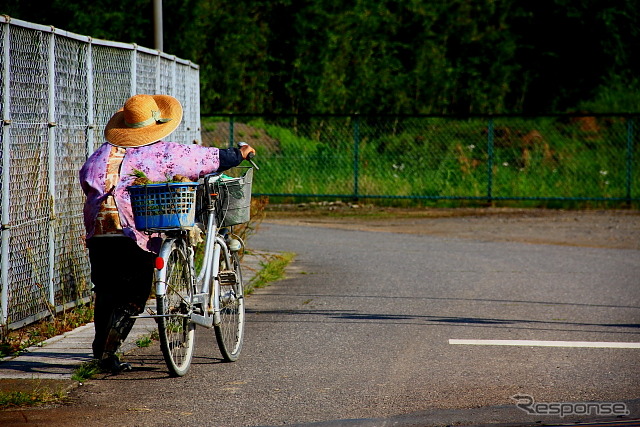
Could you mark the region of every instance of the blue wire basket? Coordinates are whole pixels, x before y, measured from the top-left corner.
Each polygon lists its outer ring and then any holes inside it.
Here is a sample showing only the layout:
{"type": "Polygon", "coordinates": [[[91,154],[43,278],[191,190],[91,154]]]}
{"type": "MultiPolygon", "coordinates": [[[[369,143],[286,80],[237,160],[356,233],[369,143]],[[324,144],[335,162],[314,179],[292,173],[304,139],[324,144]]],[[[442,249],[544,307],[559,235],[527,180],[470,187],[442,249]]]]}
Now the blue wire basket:
{"type": "Polygon", "coordinates": [[[177,183],[170,183],[152,184],[127,187],[131,201],[136,229],[141,231],[150,230],[168,230],[194,226],[195,221],[197,182],[181,182],[177,183]]]}

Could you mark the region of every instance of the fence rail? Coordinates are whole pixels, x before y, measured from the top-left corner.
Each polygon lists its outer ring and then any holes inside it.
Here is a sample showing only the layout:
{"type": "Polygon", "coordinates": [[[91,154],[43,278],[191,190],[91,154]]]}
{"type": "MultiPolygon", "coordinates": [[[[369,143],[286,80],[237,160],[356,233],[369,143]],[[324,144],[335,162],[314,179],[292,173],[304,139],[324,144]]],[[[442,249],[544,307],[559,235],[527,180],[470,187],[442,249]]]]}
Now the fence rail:
{"type": "Polygon", "coordinates": [[[503,200],[580,202],[599,201],[634,203],[639,201],[640,175],[638,146],[640,139],[635,129],[638,118],[635,114],[586,114],[538,116],[484,115],[465,117],[426,115],[227,115],[203,117],[203,143],[222,146],[243,140],[257,146],[263,179],[256,180],[253,194],[293,198],[325,197],[353,199],[477,200],[490,203],[503,200]]]}
{"type": "Polygon", "coordinates": [[[84,199],[78,180],[78,171],[86,159],[103,141],[103,130],[111,115],[120,108],[129,96],[139,93],[169,93],[180,100],[185,110],[183,122],[172,136],[175,141],[189,143],[200,140],[199,71],[197,65],[170,55],[136,45],[99,40],[58,29],[0,16],[0,112],[3,121],[0,130],[0,205],[1,215],[0,300],[0,328],[17,328],[85,300],[90,296],[89,267],[84,241],[82,210],[84,199]]]}

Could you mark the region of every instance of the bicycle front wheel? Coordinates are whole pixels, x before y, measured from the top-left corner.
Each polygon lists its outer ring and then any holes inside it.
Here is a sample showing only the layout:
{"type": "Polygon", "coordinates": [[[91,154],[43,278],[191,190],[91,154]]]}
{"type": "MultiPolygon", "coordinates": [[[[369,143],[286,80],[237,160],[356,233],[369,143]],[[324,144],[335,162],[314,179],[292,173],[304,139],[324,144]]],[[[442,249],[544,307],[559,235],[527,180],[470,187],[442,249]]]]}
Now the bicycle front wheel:
{"type": "Polygon", "coordinates": [[[244,335],[245,313],[244,292],[241,268],[239,258],[237,253],[230,254],[230,264],[228,267],[221,255],[219,279],[218,281],[220,289],[219,297],[220,317],[220,324],[214,327],[216,336],[217,343],[225,361],[232,362],[238,359],[242,347],[244,335]]]}
{"type": "Polygon", "coordinates": [[[157,311],[160,316],[158,322],[160,345],[167,366],[172,376],[184,376],[189,369],[193,355],[195,343],[195,325],[190,319],[193,285],[192,275],[188,256],[185,250],[178,245],[174,244],[165,264],[166,274],[166,290],[165,295],[157,295],[157,311]]]}

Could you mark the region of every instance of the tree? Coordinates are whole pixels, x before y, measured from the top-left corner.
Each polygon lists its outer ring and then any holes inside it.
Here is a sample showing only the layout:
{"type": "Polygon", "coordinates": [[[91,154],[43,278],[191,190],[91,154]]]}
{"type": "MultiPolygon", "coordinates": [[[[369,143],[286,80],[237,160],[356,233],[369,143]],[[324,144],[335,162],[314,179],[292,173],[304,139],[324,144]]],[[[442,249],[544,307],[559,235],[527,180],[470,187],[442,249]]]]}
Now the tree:
{"type": "MultiPolygon", "coordinates": [[[[164,50],[200,65],[202,112],[369,113],[545,113],[567,111],[594,99],[601,100],[630,84],[637,89],[640,59],[635,53],[640,42],[640,13],[634,1],[574,0],[340,0],[164,0],[164,50]]],[[[84,35],[153,47],[152,0],[95,0],[89,9],[82,0],[7,0],[0,11],[18,19],[54,26],[84,35]]]]}

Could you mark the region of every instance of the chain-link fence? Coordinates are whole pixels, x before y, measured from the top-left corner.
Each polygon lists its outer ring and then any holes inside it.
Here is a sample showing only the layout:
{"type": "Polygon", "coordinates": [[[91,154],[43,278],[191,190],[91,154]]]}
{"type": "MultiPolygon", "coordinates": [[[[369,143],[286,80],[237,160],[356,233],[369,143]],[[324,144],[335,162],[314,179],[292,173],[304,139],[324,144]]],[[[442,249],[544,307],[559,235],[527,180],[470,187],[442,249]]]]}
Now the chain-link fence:
{"type": "Polygon", "coordinates": [[[84,241],[82,210],[84,199],[78,180],[78,172],[85,160],[103,141],[103,129],[111,115],[121,107],[126,99],[136,93],[169,93],[181,101],[185,109],[183,122],[172,136],[172,140],[187,143],[200,139],[199,98],[199,69],[193,63],[135,45],[98,40],[2,16],[0,20],[0,110],[3,121],[0,131],[0,208],[2,217],[0,271],[1,313],[0,326],[17,328],[87,299],[90,295],[89,266],[84,241]]]}
{"type": "Polygon", "coordinates": [[[261,177],[254,182],[254,194],[291,198],[328,197],[350,199],[476,200],[483,203],[503,200],[576,202],[607,201],[631,204],[639,201],[640,175],[638,147],[639,139],[635,127],[638,118],[631,115],[564,115],[537,117],[503,116],[448,117],[438,116],[373,116],[357,115],[265,116],[228,115],[203,118],[203,142],[222,147],[242,140],[257,146],[261,177]]]}

